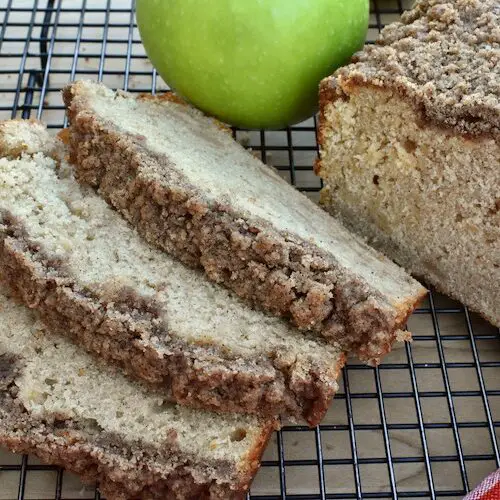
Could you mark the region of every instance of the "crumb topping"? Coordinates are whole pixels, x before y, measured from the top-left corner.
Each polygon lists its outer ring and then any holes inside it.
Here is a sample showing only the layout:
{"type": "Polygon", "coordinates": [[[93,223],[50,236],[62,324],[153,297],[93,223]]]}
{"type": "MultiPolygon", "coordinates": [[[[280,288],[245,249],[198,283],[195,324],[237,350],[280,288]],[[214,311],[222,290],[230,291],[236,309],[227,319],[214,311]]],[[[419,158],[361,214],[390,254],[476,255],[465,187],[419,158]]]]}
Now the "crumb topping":
{"type": "Polygon", "coordinates": [[[404,13],[400,22],[391,24],[384,29],[376,45],[367,47],[355,56],[354,63],[341,69],[335,74],[334,85],[347,81],[354,81],[393,89],[412,102],[423,115],[424,119],[457,129],[459,133],[469,135],[500,134],[500,0],[420,0],[413,10],[404,13]]]}

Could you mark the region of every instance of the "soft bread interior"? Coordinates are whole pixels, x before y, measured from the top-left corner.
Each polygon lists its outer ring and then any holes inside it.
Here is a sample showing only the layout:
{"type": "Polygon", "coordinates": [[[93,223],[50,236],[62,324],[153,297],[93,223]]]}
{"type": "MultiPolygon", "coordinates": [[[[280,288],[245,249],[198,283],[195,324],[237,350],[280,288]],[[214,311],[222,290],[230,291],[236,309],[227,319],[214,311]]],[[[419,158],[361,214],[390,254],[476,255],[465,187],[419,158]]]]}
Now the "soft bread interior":
{"type": "Polygon", "coordinates": [[[446,293],[450,294],[486,315],[496,324],[500,324],[499,306],[500,288],[500,200],[498,188],[500,184],[500,144],[491,137],[472,139],[432,125],[422,126],[412,107],[392,92],[367,86],[356,88],[344,99],[338,99],[326,105],[321,168],[320,174],[327,183],[322,202],[357,232],[369,238],[371,243],[417,275],[425,278],[446,293]]]}

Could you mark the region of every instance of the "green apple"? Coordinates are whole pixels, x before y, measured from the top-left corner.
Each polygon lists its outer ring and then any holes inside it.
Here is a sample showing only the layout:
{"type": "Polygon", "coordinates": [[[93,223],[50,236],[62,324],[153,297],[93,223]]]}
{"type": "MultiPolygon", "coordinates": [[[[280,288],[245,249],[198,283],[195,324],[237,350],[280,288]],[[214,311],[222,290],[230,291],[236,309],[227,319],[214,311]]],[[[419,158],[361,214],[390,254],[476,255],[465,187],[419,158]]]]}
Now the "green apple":
{"type": "Polygon", "coordinates": [[[147,54],[166,83],[180,95],[205,112],[233,125],[248,128],[276,128],[294,124],[311,116],[317,108],[318,81],[349,60],[350,56],[363,45],[368,25],[369,0],[137,0],[137,22],[147,54]]]}

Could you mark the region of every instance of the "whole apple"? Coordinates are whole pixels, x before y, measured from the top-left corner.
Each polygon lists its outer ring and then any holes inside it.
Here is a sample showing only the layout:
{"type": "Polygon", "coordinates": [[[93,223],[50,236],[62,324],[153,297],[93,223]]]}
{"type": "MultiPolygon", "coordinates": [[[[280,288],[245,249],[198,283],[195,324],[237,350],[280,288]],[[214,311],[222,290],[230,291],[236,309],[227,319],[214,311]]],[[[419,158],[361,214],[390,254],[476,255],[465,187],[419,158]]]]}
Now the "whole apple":
{"type": "Polygon", "coordinates": [[[347,62],[353,53],[363,45],[368,25],[369,0],[137,0],[137,22],[145,49],[151,61],[167,84],[188,101],[205,112],[233,125],[245,128],[279,128],[299,122],[311,116],[317,107],[319,81],[347,62]]]}

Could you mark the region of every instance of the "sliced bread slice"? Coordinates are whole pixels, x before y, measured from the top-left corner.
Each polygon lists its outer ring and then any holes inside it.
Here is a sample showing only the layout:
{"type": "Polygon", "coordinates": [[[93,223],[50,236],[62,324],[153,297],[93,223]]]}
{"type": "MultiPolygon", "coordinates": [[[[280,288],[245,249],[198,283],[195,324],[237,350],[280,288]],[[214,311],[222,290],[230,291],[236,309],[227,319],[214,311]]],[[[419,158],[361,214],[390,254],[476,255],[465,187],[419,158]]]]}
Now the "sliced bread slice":
{"type": "Polygon", "coordinates": [[[71,160],[75,165],[79,181],[94,187],[133,224],[147,241],[176,256],[189,265],[203,268],[211,280],[225,285],[247,300],[275,314],[289,318],[297,326],[357,352],[361,359],[376,362],[387,352],[419,300],[426,294],[425,289],[389,260],[368,246],[244,149],[216,122],[191,107],[167,98],[147,96],[136,97],[125,92],[114,92],[99,84],[81,81],[65,87],[64,96],[71,123],[69,137],[71,160]]]}
{"type": "MultiPolygon", "coordinates": [[[[26,305],[39,310],[50,327],[72,337],[90,351],[121,366],[126,372],[168,392],[175,401],[209,409],[302,417],[314,425],[321,420],[337,387],[336,379],[344,361],[344,354],[338,348],[314,337],[308,338],[278,318],[251,309],[232,293],[208,280],[202,273],[188,268],[170,256],[149,246],[134,230],[91,189],[82,189],[74,179],[67,163],[57,161],[44,153],[0,159],[0,270],[5,281],[26,305]]],[[[52,144],[53,154],[64,155],[41,124],[20,121],[0,123],[0,138],[7,129],[17,128],[19,144],[28,143],[34,135],[45,145],[52,144]]],[[[14,143],[11,150],[20,151],[14,143]]]]}
{"type": "Polygon", "coordinates": [[[141,499],[153,500],[174,499],[185,500],[242,498],[258,468],[261,455],[273,428],[273,421],[247,415],[219,414],[182,407],[168,402],[160,395],[147,391],[142,384],[130,381],[102,362],[97,361],[66,339],[48,332],[29,309],[16,303],[1,290],[0,295],[0,444],[20,453],[32,453],[47,463],[62,466],[80,475],[87,482],[99,482],[101,490],[110,500],[141,499]]]}

